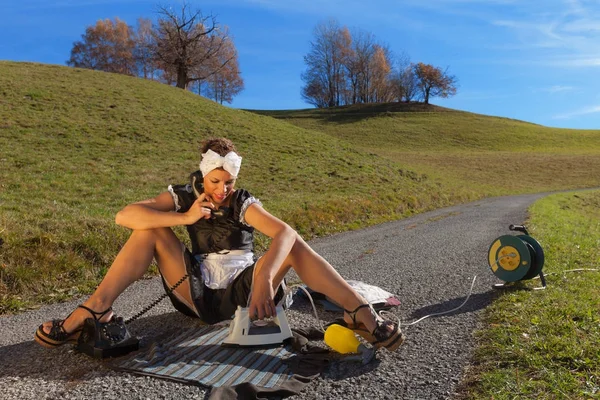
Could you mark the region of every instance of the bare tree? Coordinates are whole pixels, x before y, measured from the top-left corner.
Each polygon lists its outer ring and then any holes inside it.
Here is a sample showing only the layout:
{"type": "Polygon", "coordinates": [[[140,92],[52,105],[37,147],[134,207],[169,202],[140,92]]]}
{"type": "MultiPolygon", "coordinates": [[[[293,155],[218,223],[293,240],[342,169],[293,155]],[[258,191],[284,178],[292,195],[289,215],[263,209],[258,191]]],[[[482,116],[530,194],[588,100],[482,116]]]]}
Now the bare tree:
{"type": "Polygon", "coordinates": [[[368,31],[357,30],[353,32],[352,51],[353,58],[347,68],[348,69],[355,100],[353,103],[368,103],[372,100],[370,98],[372,79],[372,68],[374,65],[372,61],[376,50],[376,40],[374,35],[368,31]]]}
{"type": "Polygon", "coordinates": [[[406,55],[402,55],[397,61],[397,65],[391,76],[390,81],[394,95],[394,99],[399,102],[404,101],[408,103],[419,98],[420,96],[419,83],[414,71],[414,66],[406,55]]]}
{"type": "Polygon", "coordinates": [[[138,18],[137,25],[133,38],[135,43],[133,54],[136,66],[138,76],[148,79],[156,79],[158,72],[158,67],[154,57],[155,49],[155,44],[153,34],[153,28],[151,19],[142,18],[138,18]]]}
{"type": "Polygon", "coordinates": [[[413,100],[422,99],[419,92],[419,84],[417,76],[415,74],[413,64],[409,64],[402,72],[400,79],[402,90],[402,95],[405,101],[405,102],[409,103],[413,100]]]}
{"type": "Polygon", "coordinates": [[[390,82],[391,88],[393,95],[393,101],[401,102],[404,97],[404,89],[402,83],[402,77],[403,73],[410,65],[410,57],[404,51],[398,55],[395,55],[394,66],[390,74],[390,82]]]}
{"type": "Polygon", "coordinates": [[[203,16],[201,11],[190,11],[188,5],[184,3],[179,13],[165,7],[159,7],[159,18],[157,24],[157,28],[154,32],[154,39],[156,43],[155,55],[161,67],[165,72],[165,76],[174,78],[177,87],[186,89],[191,82],[204,80],[224,67],[232,59],[225,59],[218,65],[211,66],[210,61],[215,58],[228,39],[225,35],[220,34],[220,29],[214,16],[203,16]]]}
{"type": "MultiPolygon", "coordinates": [[[[215,73],[209,76],[206,80],[206,87],[205,92],[207,96],[222,104],[225,102],[230,103],[233,101],[233,97],[244,89],[244,82],[239,71],[237,51],[233,45],[232,40],[226,40],[217,55],[211,59],[208,68],[214,68],[224,63],[225,60],[229,60],[226,64],[215,73]]],[[[223,36],[228,37],[226,28],[223,36]]],[[[201,88],[199,84],[198,88],[201,88]]]]}
{"type": "Polygon", "coordinates": [[[302,96],[308,102],[319,107],[330,107],[342,104],[345,77],[343,61],[349,48],[349,36],[344,34],[343,30],[335,19],[331,19],[326,22],[318,24],[314,30],[314,40],[310,43],[311,49],[304,59],[308,69],[302,75],[302,79],[306,84],[302,90],[302,96]]]}

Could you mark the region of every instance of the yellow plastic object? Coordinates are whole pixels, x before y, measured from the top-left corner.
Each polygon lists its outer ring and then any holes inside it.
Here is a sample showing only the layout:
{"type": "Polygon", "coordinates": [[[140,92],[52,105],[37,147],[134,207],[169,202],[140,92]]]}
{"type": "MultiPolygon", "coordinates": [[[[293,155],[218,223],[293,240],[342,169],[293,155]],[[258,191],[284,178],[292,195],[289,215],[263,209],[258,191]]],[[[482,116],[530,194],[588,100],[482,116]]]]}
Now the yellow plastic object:
{"type": "MultiPolygon", "coordinates": [[[[499,254],[500,258],[498,263],[503,269],[508,271],[512,271],[519,267],[521,262],[520,256],[516,248],[507,245],[500,248],[499,254]]],[[[523,265],[528,265],[525,260],[523,265]]]]}
{"type": "Polygon", "coordinates": [[[353,331],[350,329],[337,324],[331,324],[326,330],[324,334],[324,341],[327,345],[340,354],[357,353],[360,343],[353,331]]]}

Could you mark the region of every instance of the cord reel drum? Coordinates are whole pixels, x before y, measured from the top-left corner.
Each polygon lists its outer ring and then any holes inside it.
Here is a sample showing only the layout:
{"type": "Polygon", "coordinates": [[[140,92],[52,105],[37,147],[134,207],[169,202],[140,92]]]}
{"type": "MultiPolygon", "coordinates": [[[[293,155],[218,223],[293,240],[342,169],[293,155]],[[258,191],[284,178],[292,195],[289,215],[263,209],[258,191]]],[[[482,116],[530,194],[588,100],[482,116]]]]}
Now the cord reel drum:
{"type": "MultiPolygon", "coordinates": [[[[544,252],[540,244],[534,238],[529,235],[525,226],[515,225],[510,225],[509,230],[524,233],[519,235],[504,235],[499,237],[492,242],[488,251],[488,263],[493,273],[500,279],[508,283],[531,279],[539,275],[544,289],[546,285],[542,270],[544,263],[544,252]]],[[[493,287],[499,288],[504,287],[504,283],[493,287]]]]}

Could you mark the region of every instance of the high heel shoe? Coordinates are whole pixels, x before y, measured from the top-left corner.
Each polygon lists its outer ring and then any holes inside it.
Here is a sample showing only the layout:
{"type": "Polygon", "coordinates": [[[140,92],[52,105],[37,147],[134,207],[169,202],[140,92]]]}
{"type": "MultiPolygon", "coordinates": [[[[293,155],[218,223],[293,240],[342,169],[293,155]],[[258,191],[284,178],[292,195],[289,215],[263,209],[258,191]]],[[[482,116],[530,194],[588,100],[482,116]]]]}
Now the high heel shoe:
{"type": "MultiPolygon", "coordinates": [[[[35,341],[42,346],[49,348],[53,348],[61,346],[68,343],[76,343],[82,331],[82,327],[78,328],[71,332],[67,332],[64,328],[64,323],[72,313],[67,318],[60,320],[52,320],[52,326],[49,333],[44,332],[44,324],[40,325],[35,334],[35,341]]],[[[102,312],[97,312],[83,305],[79,305],[78,308],[84,309],[90,313],[95,320],[99,320],[111,311],[112,311],[112,307],[110,307],[106,310],[102,312]]]]}
{"type": "Polygon", "coordinates": [[[379,315],[375,311],[370,304],[362,304],[352,311],[344,309],[345,312],[349,315],[352,320],[351,324],[346,322],[346,326],[351,329],[362,337],[375,347],[379,349],[383,347],[390,351],[394,351],[399,348],[406,338],[401,331],[400,324],[387,320],[381,320],[379,315]],[[375,319],[376,323],[376,327],[373,331],[369,331],[366,327],[365,324],[357,322],[356,317],[357,312],[364,308],[368,308],[375,319]]]}

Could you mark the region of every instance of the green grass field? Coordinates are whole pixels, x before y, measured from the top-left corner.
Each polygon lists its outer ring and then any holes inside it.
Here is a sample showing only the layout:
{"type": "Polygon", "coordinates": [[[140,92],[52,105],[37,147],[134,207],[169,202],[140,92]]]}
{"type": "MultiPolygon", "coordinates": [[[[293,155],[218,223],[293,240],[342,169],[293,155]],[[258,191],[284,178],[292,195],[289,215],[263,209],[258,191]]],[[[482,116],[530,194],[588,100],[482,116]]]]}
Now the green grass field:
{"type": "Polygon", "coordinates": [[[502,195],[506,194],[540,192],[572,188],[594,187],[599,186],[600,168],[600,131],[549,128],[525,122],[464,112],[423,104],[395,104],[365,105],[321,110],[255,111],[262,115],[268,115],[304,128],[320,131],[397,163],[409,170],[417,171],[456,190],[467,188],[485,195],[502,195]]]}
{"type": "MultiPolygon", "coordinates": [[[[93,291],[129,233],[114,224],[114,214],[127,203],[156,195],[172,183],[183,183],[198,164],[200,140],[213,136],[227,136],[235,142],[244,159],[238,186],[249,189],[270,211],[285,220],[307,238],[357,228],[487,196],[600,187],[600,131],[555,129],[503,118],[485,116],[421,104],[390,104],[344,107],[328,110],[252,111],[229,109],[185,91],[142,79],[59,66],[0,61],[0,314],[14,312],[93,291]]],[[[475,367],[461,394],[473,398],[598,398],[600,309],[597,273],[561,273],[565,269],[595,267],[600,263],[600,194],[596,192],[551,196],[532,207],[531,233],[542,242],[547,255],[546,268],[550,289],[542,292],[518,291],[506,293],[486,311],[489,328],[479,333],[480,343],[475,367]]],[[[258,238],[259,251],[269,243],[263,236],[258,238]]]]}

